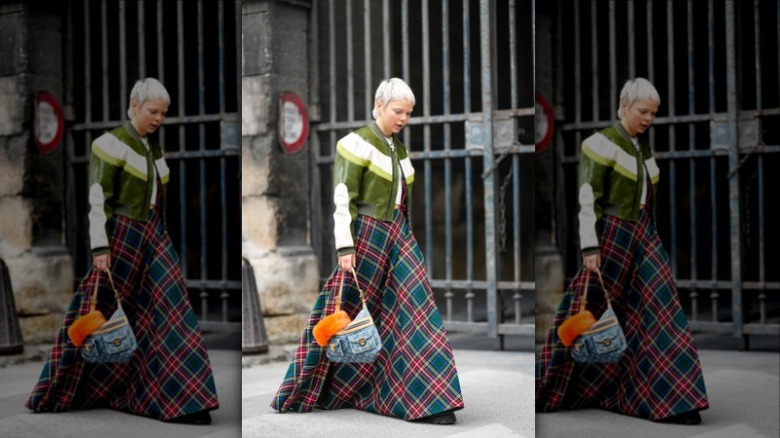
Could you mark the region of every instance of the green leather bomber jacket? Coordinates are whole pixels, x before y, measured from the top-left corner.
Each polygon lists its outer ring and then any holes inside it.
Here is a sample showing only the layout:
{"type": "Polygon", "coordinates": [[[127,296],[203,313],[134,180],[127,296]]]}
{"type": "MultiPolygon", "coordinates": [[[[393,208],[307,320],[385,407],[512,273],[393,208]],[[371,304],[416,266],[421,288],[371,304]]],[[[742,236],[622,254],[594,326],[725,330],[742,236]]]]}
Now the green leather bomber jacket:
{"type": "Polygon", "coordinates": [[[153,189],[156,182],[150,175],[158,175],[163,187],[161,195],[164,197],[170,173],[159,144],[148,138],[149,146],[148,150],[130,122],[102,135],[93,141],[88,170],[89,201],[90,207],[88,215],[91,248],[94,256],[110,252],[106,226],[108,221],[115,215],[125,216],[131,219],[144,222],[148,220],[153,189]]]}
{"type": "Polygon", "coordinates": [[[637,221],[639,217],[641,197],[647,174],[652,182],[652,197],[655,198],[659,176],[659,170],[650,147],[645,141],[639,138],[639,152],[624,127],[618,123],[586,138],[582,144],[578,171],[579,228],[580,244],[583,255],[595,254],[600,246],[595,224],[604,214],[614,216],[624,220],[637,221]]]}
{"type": "MultiPolygon", "coordinates": [[[[355,253],[352,225],[358,214],[363,214],[382,221],[392,221],[401,177],[407,186],[407,194],[411,194],[411,189],[415,173],[406,148],[397,136],[392,137],[392,146],[376,124],[372,123],[345,136],[337,142],[334,164],[334,186],[333,201],[336,209],[333,214],[334,222],[334,242],[339,256],[355,253]]],[[[408,195],[406,201],[408,206],[408,195]]]]}

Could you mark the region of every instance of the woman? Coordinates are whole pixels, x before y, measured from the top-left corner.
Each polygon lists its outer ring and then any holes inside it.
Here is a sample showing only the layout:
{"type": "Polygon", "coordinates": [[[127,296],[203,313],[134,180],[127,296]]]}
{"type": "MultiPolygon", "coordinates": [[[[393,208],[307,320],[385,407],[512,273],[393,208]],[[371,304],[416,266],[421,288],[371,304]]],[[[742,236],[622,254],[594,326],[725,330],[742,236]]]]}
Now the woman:
{"type": "Polygon", "coordinates": [[[659,172],[649,145],[638,137],[652,124],[660,104],[660,98],[654,86],[647,79],[637,78],[626,83],[620,94],[619,123],[589,137],[582,144],[579,167],[579,229],[583,265],[565,293],[542,351],[536,370],[536,410],[542,412],[589,407],[596,407],[651,420],[684,424],[698,424],[702,421],[698,412],[709,407],[700,364],[671,273],[668,257],[658,236],[652,212],[659,172]],[[604,282],[612,297],[612,306],[625,333],[628,347],[618,364],[591,364],[575,363],[557,335],[557,329],[567,317],[578,312],[581,293],[588,287],[588,307],[597,316],[606,309],[604,296],[591,274],[601,269],[604,282]]]}
{"type": "Polygon", "coordinates": [[[35,412],[108,407],[165,421],[207,425],[211,420],[209,411],[219,407],[211,367],[178,265],[178,257],[167,232],[162,214],[169,171],[159,145],[149,138],[161,125],[168,110],[170,97],[163,85],[154,78],[137,81],[132,90],[128,114],[130,122],[99,137],[92,144],[88,178],[90,211],[88,215],[93,264],[75,293],[41,376],[26,406],[35,412]],[[116,304],[107,279],[109,271],[122,298],[122,304],[138,342],[138,347],[130,361],[123,364],[87,364],[66,334],[69,325],[89,310],[89,296],[96,281],[101,286],[97,306],[107,318],[115,311],[116,304]]]}
{"type": "Polygon", "coordinates": [[[400,78],[382,81],[376,92],[373,116],[376,122],[351,133],[338,141],[334,166],[334,234],[339,266],[332,274],[318,297],[294,358],[272,404],[274,410],[308,412],[316,407],[323,409],[353,408],[412,421],[417,420],[438,424],[455,424],[454,410],[462,409],[463,402],[454,360],[439,313],[436,308],[419,248],[409,226],[406,211],[414,173],[406,148],[397,136],[409,120],[416,100],[412,91],[400,78]],[[367,303],[382,340],[382,349],[374,363],[332,363],[326,357],[325,349],[315,344],[312,329],[321,318],[334,312],[334,293],[342,276],[346,276],[343,309],[354,319],[360,307],[358,295],[349,271],[355,267],[360,287],[366,292],[367,303]]]}

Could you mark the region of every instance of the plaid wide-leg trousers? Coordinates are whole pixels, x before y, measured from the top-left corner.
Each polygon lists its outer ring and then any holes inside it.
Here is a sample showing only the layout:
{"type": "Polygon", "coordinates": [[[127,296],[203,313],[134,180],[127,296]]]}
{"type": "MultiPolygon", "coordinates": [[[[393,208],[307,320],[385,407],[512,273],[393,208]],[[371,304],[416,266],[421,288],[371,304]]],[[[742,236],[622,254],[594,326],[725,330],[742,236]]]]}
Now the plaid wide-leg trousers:
{"type": "Polygon", "coordinates": [[[588,307],[598,319],[607,306],[594,274],[590,276],[591,285],[586,284],[587,275],[583,267],[567,288],[536,365],[536,410],[542,412],[591,407],[595,407],[652,420],[659,420],[690,411],[707,409],[708,402],[698,354],[693,342],[671,273],[668,255],[663,248],[648,208],[641,210],[639,222],[625,221],[612,216],[604,216],[601,221],[602,236],[600,249],[603,279],[611,294],[613,307],[627,338],[628,347],[618,364],[586,364],[574,362],[567,347],[563,346],[557,336],[557,329],[567,317],[578,312],[582,289],[588,287],[588,307]]]}
{"type": "Polygon", "coordinates": [[[91,268],[74,295],[47,361],[26,406],[36,412],[105,407],[162,420],[168,420],[201,411],[217,409],[219,405],[210,362],[181,274],[178,257],[158,211],[151,211],[147,223],[120,216],[111,217],[108,227],[111,238],[112,278],[123,299],[122,304],[137,339],[138,348],[129,363],[121,364],[90,364],[81,358],[79,349],[72,344],[67,335],[67,329],[75,319],[89,311],[89,297],[96,281],[100,281],[97,307],[108,318],[117,307],[106,275],[91,268]]]}
{"type": "Polygon", "coordinates": [[[428,281],[421,252],[403,214],[397,209],[393,222],[380,221],[360,214],[354,223],[357,265],[356,270],[361,287],[366,294],[367,303],[382,340],[382,349],[374,363],[335,363],[327,360],[325,348],[317,346],[311,330],[323,316],[334,313],[335,293],[341,275],[346,275],[342,307],[353,319],[360,309],[359,294],[349,273],[333,272],[317,299],[293,360],[271,406],[278,411],[308,412],[315,408],[327,409],[352,408],[399,418],[409,421],[463,407],[463,400],[452,351],[428,281]]]}

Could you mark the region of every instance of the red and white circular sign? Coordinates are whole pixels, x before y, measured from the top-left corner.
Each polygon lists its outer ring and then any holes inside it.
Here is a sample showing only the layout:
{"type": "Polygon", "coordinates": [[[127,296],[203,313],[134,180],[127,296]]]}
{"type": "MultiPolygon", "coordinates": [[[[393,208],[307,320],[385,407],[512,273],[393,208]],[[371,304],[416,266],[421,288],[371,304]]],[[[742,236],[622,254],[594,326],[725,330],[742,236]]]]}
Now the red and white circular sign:
{"type": "Polygon", "coordinates": [[[34,138],[41,154],[48,154],[54,152],[58,148],[64,132],[64,121],[61,108],[55,97],[49,92],[42,91],[35,93],[34,99],[34,138]]]}
{"type": "Polygon", "coordinates": [[[308,136],[309,126],[308,114],[305,106],[301,98],[297,95],[289,91],[282,92],[279,100],[278,119],[278,138],[284,152],[288,154],[294,154],[299,152],[303,147],[308,136]]]}

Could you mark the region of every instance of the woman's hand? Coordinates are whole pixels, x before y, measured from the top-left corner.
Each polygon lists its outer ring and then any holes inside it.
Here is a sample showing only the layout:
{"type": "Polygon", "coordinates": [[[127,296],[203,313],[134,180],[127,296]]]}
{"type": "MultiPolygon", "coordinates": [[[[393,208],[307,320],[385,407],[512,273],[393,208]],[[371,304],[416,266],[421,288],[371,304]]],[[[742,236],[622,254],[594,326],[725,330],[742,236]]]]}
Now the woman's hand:
{"type": "Polygon", "coordinates": [[[103,254],[99,255],[93,256],[93,265],[96,270],[103,272],[108,272],[111,265],[111,259],[110,254],[103,254]]]}
{"type": "Polygon", "coordinates": [[[598,267],[599,269],[601,265],[600,255],[599,253],[595,253],[584,257],[583,260],[583,264],[585,268],[595,273],[598,267]]]}
{"type": "Polygon", "coordinates": [[[339,269],[342,271],[348,271],[356,266],[356,259],[355,254],[348,254],[339,257],[339,269]]]}

